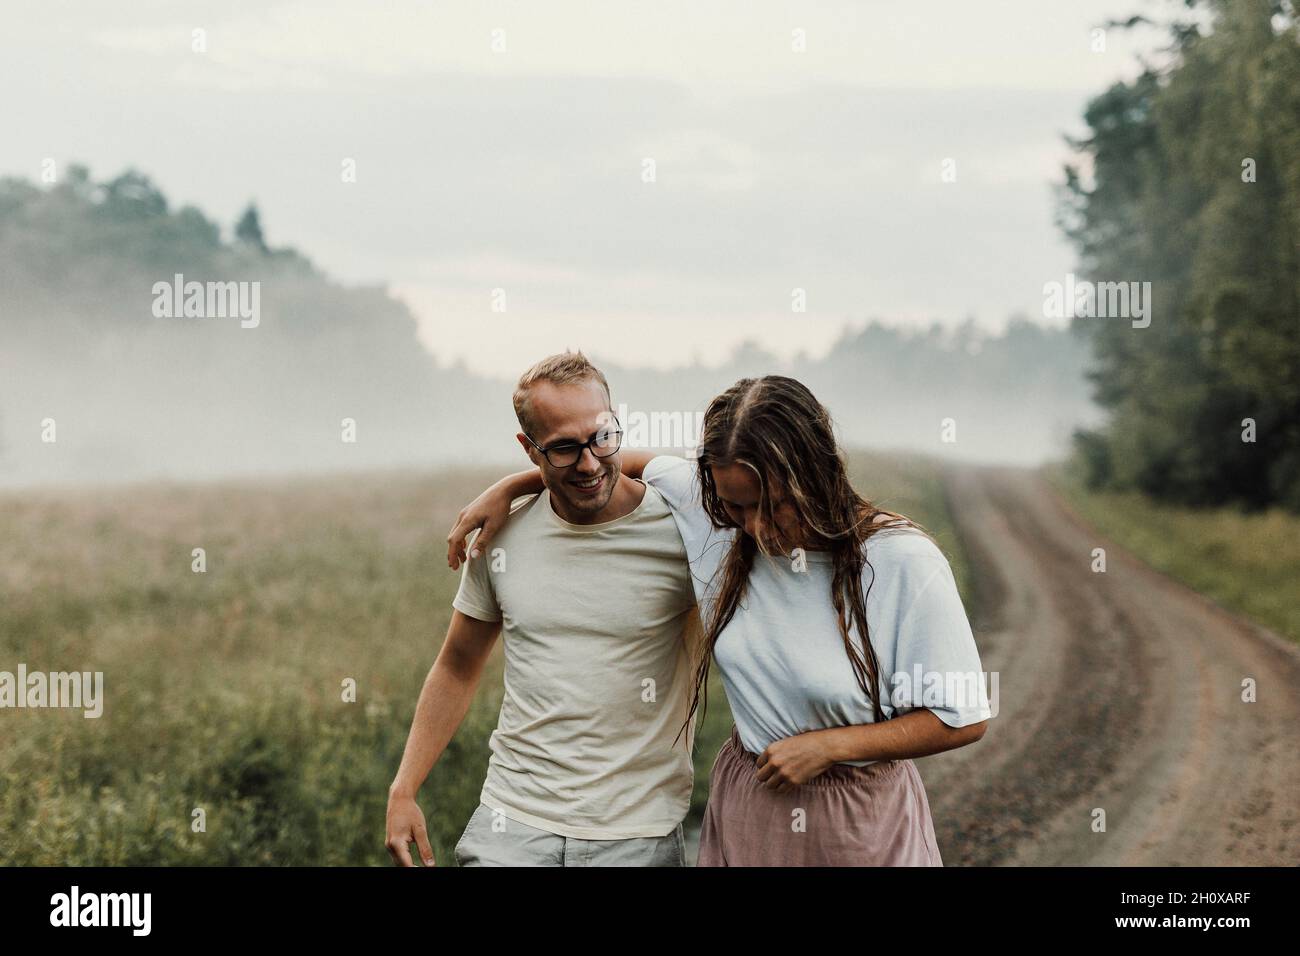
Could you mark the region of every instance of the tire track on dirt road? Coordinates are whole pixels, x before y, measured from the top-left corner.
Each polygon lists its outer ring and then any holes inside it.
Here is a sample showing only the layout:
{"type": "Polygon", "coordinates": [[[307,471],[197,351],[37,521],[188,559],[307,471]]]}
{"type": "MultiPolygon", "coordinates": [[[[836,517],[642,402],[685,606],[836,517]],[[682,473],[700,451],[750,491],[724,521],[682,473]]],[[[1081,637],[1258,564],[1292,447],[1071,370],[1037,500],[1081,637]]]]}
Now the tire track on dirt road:
{"type": "Polygon", "coordinates": [[[1146,566],[1090,528],[1061,501],[1038,472],[1012,468],[955,467],[944,478],[950,509],[971,563],[976,596],[971,615],[985,672],[996,673],[998,712],[982,741],[965,748],[916,761],[926,783],[945,865],[1296,865],[1300,859],[1300,651],[1146,566]],[[1257,703],[1242,702],[1242,682],[1249,677],[1257,683],[1257,703]],[[1106,550],[1107,572],[1091,571],[1093,548],[1106,550]],[[1093,808],[1105,810],[1106,832],[1093,832],[1093,808]]]}

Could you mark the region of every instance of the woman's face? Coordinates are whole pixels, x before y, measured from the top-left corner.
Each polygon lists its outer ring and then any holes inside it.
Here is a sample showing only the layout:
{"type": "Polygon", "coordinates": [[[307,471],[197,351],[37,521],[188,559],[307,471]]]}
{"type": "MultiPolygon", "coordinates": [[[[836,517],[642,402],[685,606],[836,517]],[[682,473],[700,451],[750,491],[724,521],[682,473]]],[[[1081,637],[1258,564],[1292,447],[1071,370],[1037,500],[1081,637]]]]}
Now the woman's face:
{"type": "Polygon", "coordinates": [[[792,503],[783,496],[779,489],[773,488],[772,510],[774,519],[772,527],[765,525],[760,506],[761,488],[759,478],[749,466],[743,464],[711,465],[710,470],[717,493],[730,519],[756,542],[768,544],[765,553],[788,555],[797,547],[805,547],[799,521],[792,503]]]}

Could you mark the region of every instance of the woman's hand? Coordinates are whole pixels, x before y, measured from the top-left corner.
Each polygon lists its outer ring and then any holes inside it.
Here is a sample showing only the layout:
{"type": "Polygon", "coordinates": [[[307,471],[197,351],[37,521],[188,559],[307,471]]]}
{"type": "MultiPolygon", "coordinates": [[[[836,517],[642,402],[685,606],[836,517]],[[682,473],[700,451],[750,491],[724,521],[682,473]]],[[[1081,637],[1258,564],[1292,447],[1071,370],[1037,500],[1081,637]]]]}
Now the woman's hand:
{"type": "Polygon", "coordinates": [[[529,493],[525,476],[533,478],[540,489],[540,475],[536,471],[512,475],[495,483],[460,511],[456,523],[447,537],[448,548],[447,557],[449,566],[454,570],[467,560],[466,551],[468,535],[476,529],[482,529],[474,542],[469,558],[475,558],[484,553],[489,543],[503,526],[509,515],[511,503],[518,496],[529,493]]]}
{"type": "Polygon", "coordinates": [[[780,793],[786,793],[814,778],[828,769],[836,762],[821,731],[814,731],[776,741],[766,748],[757,760],[757,779],[766,787],[780,793]]]}

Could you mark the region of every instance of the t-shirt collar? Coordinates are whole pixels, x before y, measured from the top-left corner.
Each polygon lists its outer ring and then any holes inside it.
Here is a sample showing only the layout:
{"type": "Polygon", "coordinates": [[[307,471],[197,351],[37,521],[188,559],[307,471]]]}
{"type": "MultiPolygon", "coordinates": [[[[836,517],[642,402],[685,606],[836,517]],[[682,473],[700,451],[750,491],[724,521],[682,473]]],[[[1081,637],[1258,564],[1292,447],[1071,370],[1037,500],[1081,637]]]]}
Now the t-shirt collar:
{"type": "MultiPolygon", "coordinates": [[[[541,495],[542,499],[539,503],[545,510],[551,521],[566,531],[576,533],[593,533],[608,530],[617,526],[635,519],[642,512],[651,493],[651,489],[646,485],[644,494],[636,507],[626,514],[611,520],[594,524],[577,524],[569,522],[558,515],[554,509],[549,489],[544,489],[541,495]]],[[[639,483],[646,484],[640,479],[633,479],[639,483]]]]}

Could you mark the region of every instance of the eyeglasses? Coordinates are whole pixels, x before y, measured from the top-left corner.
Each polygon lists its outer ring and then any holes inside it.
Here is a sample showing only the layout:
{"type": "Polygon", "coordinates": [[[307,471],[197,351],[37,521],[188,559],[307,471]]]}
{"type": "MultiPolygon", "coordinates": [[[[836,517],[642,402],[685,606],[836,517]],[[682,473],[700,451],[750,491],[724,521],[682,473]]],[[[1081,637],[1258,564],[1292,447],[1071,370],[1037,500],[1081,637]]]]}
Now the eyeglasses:
{"type": "Polygon", "coordinates": [[[599,430],[591,439],[583,443],[568,441],[562,441],[544,448],[539,445],[529,436],[524,435],[546,459],[551,466],[557,468],[571,467],[581,459],[584,450],[589,449],[596,458],[601,459],[610,457],[620,449],[623,433],[615,417],[615,426],[607,426],[599,430]]]}

